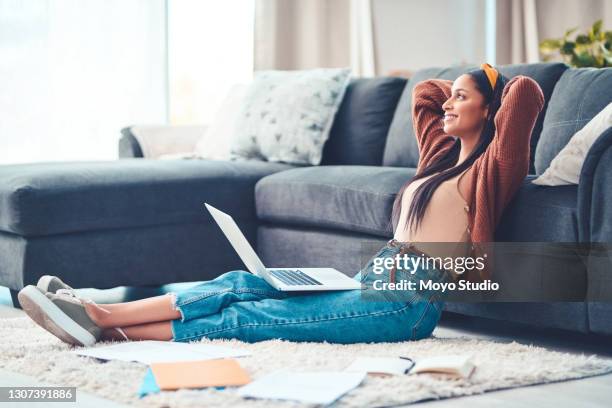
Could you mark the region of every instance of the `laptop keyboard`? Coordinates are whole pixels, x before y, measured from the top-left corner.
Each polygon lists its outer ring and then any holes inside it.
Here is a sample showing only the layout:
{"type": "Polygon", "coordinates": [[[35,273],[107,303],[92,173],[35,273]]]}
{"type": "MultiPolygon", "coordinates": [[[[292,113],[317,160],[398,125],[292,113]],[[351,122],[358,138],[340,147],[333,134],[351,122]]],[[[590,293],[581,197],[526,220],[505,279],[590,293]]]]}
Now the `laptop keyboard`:
{"type": "Polygon", "coordinates": [[[282,282],[288,285],[323,285],[321,283],[299,270],[269,270],[268,272],[274,277],[278,279],[282,282]]]}

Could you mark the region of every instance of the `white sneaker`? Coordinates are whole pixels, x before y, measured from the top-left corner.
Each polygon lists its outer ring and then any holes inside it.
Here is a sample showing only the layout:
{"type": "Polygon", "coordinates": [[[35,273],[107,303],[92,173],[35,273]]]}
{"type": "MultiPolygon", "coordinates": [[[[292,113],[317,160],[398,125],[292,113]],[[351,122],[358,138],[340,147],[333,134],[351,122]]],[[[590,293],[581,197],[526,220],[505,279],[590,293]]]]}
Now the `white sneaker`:
{"type": "Polygon", "coordinates": [[[18,300],[25,313],[30,317],[40,326],[66,343],[82,346],[90,346],[96,343],[101,337],[102,329],[95,324],[86,312],[83,301],[74,295],[71,289],[58,289],[56,293],[44,292],[38,286],[28,285],[18,293],[18,300]]]}
{"type": "Polygon", "coordinates": [[[60,289],[64,289],[73,291],[74,289],[68,285],[63,282],[59,277],[55,276],[47,275],[43,275],[38,281],[36,286],[44,292],[48,292],[55,293],[60,289]]]}

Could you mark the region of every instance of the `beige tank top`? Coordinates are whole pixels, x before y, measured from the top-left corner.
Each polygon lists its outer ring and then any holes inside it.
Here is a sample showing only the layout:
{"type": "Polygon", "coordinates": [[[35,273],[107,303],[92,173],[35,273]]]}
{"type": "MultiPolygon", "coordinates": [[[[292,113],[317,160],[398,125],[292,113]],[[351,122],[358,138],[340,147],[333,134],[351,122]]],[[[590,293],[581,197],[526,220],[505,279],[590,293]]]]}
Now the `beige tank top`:
{"type": "Polygon", "coordinates": [[[408,228],[404,229],[409,209],[415,190],[434,174],[411,183],[407,188],[403,196],[399,222],[395,232],[394,237],[397,241],[414,243],[416,247],[424,253],[430,256],[450,257],[469,256],[471,252],[471,243],[470,230],[468,226],[468,219],[469,205],[460,191],[459,184],[461,178],[470,168],[460,174],[442,183],[434,192],[426,208],[424,217],[418,229],[412,231],[408,228]]]}

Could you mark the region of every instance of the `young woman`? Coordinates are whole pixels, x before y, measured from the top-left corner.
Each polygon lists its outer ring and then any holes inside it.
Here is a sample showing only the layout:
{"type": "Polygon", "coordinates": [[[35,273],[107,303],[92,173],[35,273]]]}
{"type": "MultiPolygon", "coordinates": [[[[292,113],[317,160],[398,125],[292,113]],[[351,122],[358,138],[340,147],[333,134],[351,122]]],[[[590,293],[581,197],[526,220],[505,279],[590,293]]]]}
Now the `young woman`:
{"type": "Polygon", "coordinates": [[[99,305],[77,297],[71,288],[56,277],[45,276],[34,286],[23,288],[18,298],[25,312],[41,326],[67,343],[78,345],[90,345],[100,340],[145,340],[191,341],[203,338],[235,338],[249,342],[278,338],[294,341],[325,341],[334,343],[387,342],[423,339],[429,336],[439,321],[444,299],[441,294],[426,290],[414,291],[405,299],[389,291],[376,301],[368,300],[363,292],[371,293],[373,280],[396,281],[396,273],[404,280],[446,282],[457,279],[458,275],[454,270],[417,268],[416,272],[394,267],[387,269],[381,274],[373,273],[374,259],[401,256],[440,255],[435,248],[417,248],[416,243],[453,243],[470,255],[476,253],[473,243],[492,241],[494,229],[504,209],[529,171],[530,135],[545,101],[540,86],[530,78],[518,76],[509,81],[490,65],[484,63],[481,68],[460,76],[454,82],[434,79],[418,83],[413,90],[413,119],[420,152],[420,160],[415,176],[402,187],[394,203],[391,219],[395,235],[354,278],[368,289],[317,293],[307,292],[290,293],[277,291],[259,277],[244,271],[232,271],[183,291],[131,302],[99,305]]]}

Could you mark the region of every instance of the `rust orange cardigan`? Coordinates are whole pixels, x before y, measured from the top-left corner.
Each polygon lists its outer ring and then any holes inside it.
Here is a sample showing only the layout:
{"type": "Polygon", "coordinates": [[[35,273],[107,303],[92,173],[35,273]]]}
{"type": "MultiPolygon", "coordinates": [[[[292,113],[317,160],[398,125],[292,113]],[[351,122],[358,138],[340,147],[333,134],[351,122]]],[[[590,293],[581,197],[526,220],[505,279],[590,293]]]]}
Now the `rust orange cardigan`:
{"type": "MultiPolygon", "coordinates": [[[[516,76],[507,83],[502,94],[501,106],[495,117],[496,134],[487,149],[472,165],[465,176],[470,186],[468,224],[472,244],[472,256],[481,256],[486,252],[484,243],[493,242],[495,228],[499,222],[503,211],[528,174],[530,159],[530,138],[538,116],[544,105],[544,96],[537,82],[527,76],[516,76]]],[[[446,153],[454,143],[456,137],[443,133],[443,104],[451,95],[452,81],[436,79],[418,82],[413,91],[412,116],[420,154],[417,173],[446,153]]],[[[490,279],[492,269],[488,268],[475,275],[471,274],[465,277],[469,280],[490,279]]],[[[492,260],[489,254],[488,261],[492,260]]]]}

